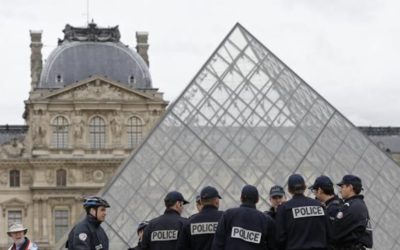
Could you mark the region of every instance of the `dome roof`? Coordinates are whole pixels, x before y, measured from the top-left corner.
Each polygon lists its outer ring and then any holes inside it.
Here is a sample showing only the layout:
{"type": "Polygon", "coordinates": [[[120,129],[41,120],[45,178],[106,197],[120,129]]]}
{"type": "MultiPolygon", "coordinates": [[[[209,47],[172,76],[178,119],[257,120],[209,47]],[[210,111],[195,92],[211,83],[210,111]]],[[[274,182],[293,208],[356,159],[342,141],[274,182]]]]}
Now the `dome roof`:
{"type": "Polygon", "coordinates": [[[152,88],[150,73],[146,64],[140,55],[123,44],[119,40],[119,32],[117,38],[109,39],[108,38],[97,34],[104,34],[104,32],[100,33],[94,24],[94,29],[96,36],[91,35],[89,28],[85,29],[81,28],[77,31],[85,30],[83,34],[71,29],[78,29],[67,25],[64,31],[65,35],[65,39],[60,41],[59,45],[49,56],[43,68],[38,88],[61,88],[65,86],[90,77],[94,75],[100,75],[115,81],[120,82],[134,88],[142,88],[140,89],[152,88]],[[68,32],[73,34],[72,36],[66,32],[68,27],[68,32]]]}

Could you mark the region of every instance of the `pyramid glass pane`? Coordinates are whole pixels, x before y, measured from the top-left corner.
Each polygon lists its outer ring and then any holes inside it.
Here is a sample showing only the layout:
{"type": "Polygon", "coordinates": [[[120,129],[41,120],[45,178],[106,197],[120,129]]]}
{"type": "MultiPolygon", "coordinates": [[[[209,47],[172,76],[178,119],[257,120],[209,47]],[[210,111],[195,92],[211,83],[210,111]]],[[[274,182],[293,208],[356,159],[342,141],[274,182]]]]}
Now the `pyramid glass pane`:
{"type": "MultiPolygon", "coordinates": [[[[137,242],[135,227],[141,220],[148,220],[161,214],[164,209],[163,198],[168,191],[179,190],[188,199],[192,200],[204,185],[216,185],[223,197],[222,210],[238,205],[241,187],[246,184],[257,185],[263,198],[258,208],[267,210],[268,204],[266,198],[270,187],[275,184],[285,185],[289,175],[296,172],[305,176],[307,183],[312,183],[316,177],[322,174],[328,175],[335,181],[339,181],[344,174],[355,173],[363,179],[366,199],[375,232],[375,249],[399,249],[400,215],[400,198],[398,194],[400,173],[399,167],[387,154],[383,152],[342,115],[238,23],[227,36],[176,101],[171,105],[159,123],[141,145],[121,167],[118,172],[102,192],[103,196],[110,201],[112,207],[109,211],[105,226],[111,242],[111,249],[125,249],[137,242]]],[[[184,216],[192,214],[195,208],[189,205],[184,216]]]]}

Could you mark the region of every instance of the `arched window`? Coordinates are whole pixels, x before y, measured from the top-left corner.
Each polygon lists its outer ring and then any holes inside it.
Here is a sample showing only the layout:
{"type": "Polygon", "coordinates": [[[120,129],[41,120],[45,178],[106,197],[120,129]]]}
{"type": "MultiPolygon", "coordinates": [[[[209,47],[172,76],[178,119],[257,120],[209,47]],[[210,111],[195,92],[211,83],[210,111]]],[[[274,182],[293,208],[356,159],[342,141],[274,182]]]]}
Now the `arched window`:
{"type": "Polygon", "coordinates": [[[128,145],[130,148],[134,148],[138,146],[140,143],[142,139],[142,123],[140,118],[134,116],[128,119],[127,129],[128,145]]]}
{"type": "Polygon", "coordinates": [[[96,116],[91,119],[89,127],[90,133],[90,144],[91,148],[96,149],[105,147],[106,131],[106,127],[104,119],[98,116],[96,116]]]}
{"type": "Polygon", "coordinates": [[[10,187],[20,187],[20,171],[18,170],[11,170],[10,173],[10,187]]]}
{"type": "Polygon", "coordinates": [[[53,129],[53,136],[52,143],[54,147],[59,148],[67,148],[68,146],[69,131],[69,127],[68,120],[61,116],[57,116],[53,121],[53,125],[52,123],[53,129]]]}
{"type": "Polygon", "coordinates": [[[66,186],[67,180],[67,173],[65,169],[58,169],[56,172],[56,185],[59,186],[66,186]]]}

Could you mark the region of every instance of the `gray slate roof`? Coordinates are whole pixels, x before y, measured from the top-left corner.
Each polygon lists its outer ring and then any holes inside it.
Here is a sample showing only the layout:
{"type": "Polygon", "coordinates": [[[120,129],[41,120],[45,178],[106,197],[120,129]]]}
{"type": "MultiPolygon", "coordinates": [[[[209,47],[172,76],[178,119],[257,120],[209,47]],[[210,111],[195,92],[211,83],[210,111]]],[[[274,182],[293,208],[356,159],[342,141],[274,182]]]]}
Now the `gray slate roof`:
{"type": "Polygon", "coordinates": [[[17,139],[21,139],[24,138],[28,130],[28,126],[22,125],[1,125],[0,128],[0,144],[4,144],[4,143],[9,141],[15,138],[17,139]]]}
{"type": "Polygon", "coordinates": [[[115,81],[123,83],[133,88],[146,89],[152,88],[151,77],[148,68],[146,64],[139,54],[129,48],[120,42],[81,42],[73,41],[71,42],[64,42],[55,49],[49,56],[43,68],[38,88],[61,88],[65,86],[90,77],[93,75],[100,75],[115,81]],[[130,80],[133,75],[134,81],[130,80]],[[58,75],[61,78],[58,80],[58,75]]]}

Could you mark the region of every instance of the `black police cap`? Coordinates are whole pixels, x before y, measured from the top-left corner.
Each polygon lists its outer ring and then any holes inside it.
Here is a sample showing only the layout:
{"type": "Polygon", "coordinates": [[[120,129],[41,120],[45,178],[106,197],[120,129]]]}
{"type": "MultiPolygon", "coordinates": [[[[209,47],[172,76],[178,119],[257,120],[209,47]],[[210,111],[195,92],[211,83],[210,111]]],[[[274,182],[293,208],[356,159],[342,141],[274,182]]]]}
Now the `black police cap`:
{"type": "Polygon", "coordinates": [[[300,189],[304,187],[305,187],[305,183],[304,179],[301,175],[297,174],[293,174],[289,177],[288,182],[288,187],[295,190],[300,189]]]}
{"type": "Polygon", "coordinates": [[[349,185],[350,184],[354,186],[357,186],[362,188],[362,183],[361,179],[357,176],[349,174],[350,175],[347,175],[343,176],[342,180],[338,183],[336,184],[339,186],[345,185],[345,184],[349,185]]]}
{"type": "Polygon", "coordinates": [[[320,188],[333,188],[333,183],[330,178],[324,175],[322,175],[317,178],[316,179],[313,185],[310,186],[309,189],[314,190],[320,188]]]}
{"type": "Polygon", "coordinates": [[[255,203],[257,202],[259,198],[259,194],[257,188],[255,186],[249,185],[247,185],[243,187],[241,194],[241,198],[246,200],[249,201],[253,201],[255,203]]]}
{"type": "Polygon", "coordinates": [[[218,192],[214,187],[210,186],[207,186],[203,188],[200,193],[200,198],[203,199],[217,198],[221,199],[221,197],[218,192]]]}
{"type": "Polygon", "coordinates": [[[182,204],[186,204],[190,203],[186,200],[185,200],[183,196],[180,192],[176,191],[172,191],[168,193],[164,199],[165,202],[173,202],[180,201],[184,203],[182,204]]]}
{"type": "Polygon", "coordinates": [[[284,188],[282,186],[276,185],[274,186],[272,186],[269,193],[270,197],[280,196],[284,196],[285,194],[284,188]]]}

